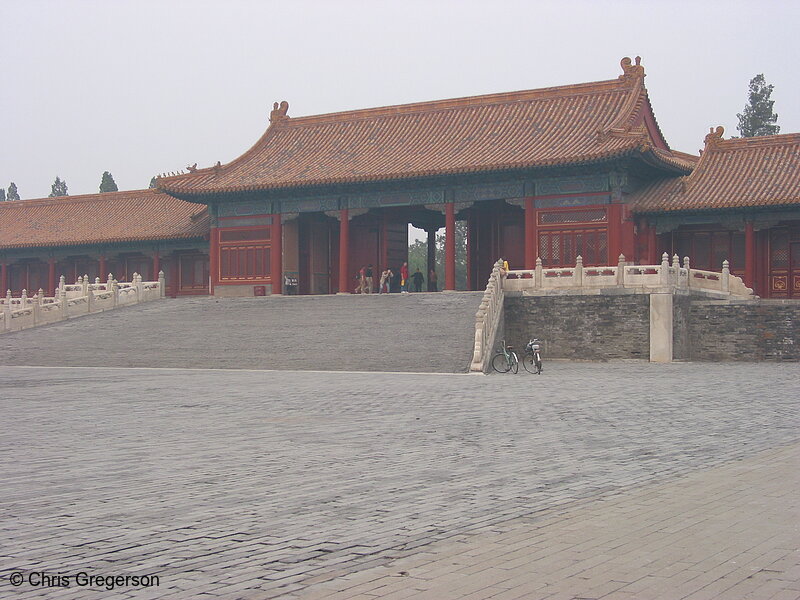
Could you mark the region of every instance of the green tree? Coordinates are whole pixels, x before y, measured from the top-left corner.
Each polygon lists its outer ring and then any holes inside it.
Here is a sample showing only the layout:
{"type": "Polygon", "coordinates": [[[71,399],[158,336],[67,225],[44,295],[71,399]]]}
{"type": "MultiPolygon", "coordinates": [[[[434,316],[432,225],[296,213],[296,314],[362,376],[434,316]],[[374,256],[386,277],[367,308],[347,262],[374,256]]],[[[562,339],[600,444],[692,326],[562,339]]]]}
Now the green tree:
{"type": "Polygon", "coordinates": [[[0,201],[6,201],[6,192],[4,188],[0,188],[0,201]]]}
{"type": "Polygon", "coordinates": [[[156,184],[157,177],[155,176],[153,176],[150,181],[149,188],[151,189],[155,189],[157,186],[157,182],[156,184]]]}
{"type": "Polygon", "coordinates": [[[758,74],[750,81],[748,101],[742,113],[737,114],[739,121],[737,128],[742,137],[751,137],[777,134],[781,130],[777,123],[778,115],[773,112],[774,101],[770,99],[774,85],[767,85],[763,74],[758,74]]]}
{"type": "MultiPolygon", "coordinates": [[[[456,290],[467,290],[466,279],[466,255],[467,225],[465,221],[457,221],[455,230],[456,236],[456,290]]],[[[423,289],[427,289],[428,274],[427,269],[427,240],[416,240],[409,248],[409,272],[413,273],[418,268],[425,276],[426,283],[423,289]]],[[[445,281],[445,236],[444,231],[436,234],[436,270],[438,278],[438,289],[443,289],[445,281]]]]}
{"type": "Polygon", "coordinates": [[[118,187],[114,180],[112,175],[108,171],[104,171],[101,181],[99,189],[100,193],[110,192],[114,192],[118,191],[118,187]]]}
{"type": "Polygon", "coordinates": [[[21,200],[15,183],[11,182],[8,189],[7,200],[10,201],[21,200]]]}
{"type": "Polygon", "coordinates": [[[51,192],[48,197],[59,197],[68,196],[68,191],[66,181],[62,180],[57,176],[54,182],[51,187],[51,192]]]}

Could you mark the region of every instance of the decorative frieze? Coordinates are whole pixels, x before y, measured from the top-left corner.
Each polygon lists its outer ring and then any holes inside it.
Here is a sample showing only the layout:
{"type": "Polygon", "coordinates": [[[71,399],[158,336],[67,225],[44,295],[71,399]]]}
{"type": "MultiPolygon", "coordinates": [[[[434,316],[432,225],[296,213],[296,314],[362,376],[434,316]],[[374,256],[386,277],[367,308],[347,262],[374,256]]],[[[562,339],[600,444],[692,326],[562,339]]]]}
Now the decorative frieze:
{"type": "Polygon", "coordinates": [[[242,202],[219,203],[217,206],[217,217],[233,217],[257,215],[273,214],[273,203],[267,200],[250,200],[242,202]]]}
{"type": "Polygon", "coordinates": [[[604,195],[578,196],[568,196],[552,198],[535,198],[534,203],[537,208],[552,208],[569,207],[590,205],[607,204],[611,203],[611,194],[604,195]]]}
{"type": "Polygon", "coordinates": [[[610,190],[609,176],[604,175],[598,175],[586,177],[572,177],[539,179],[535,181],[535,196],[543,196],[594,193],[599,192],[605,192],[610,190]]]}
{"type": "Polygon", "coordinates": [[[525,196],[524,182],[517,182],[466,186],[454,189],[454,198],[455,202],[472,202],[486,200],[491,200],[520,197],[525,196]]]}

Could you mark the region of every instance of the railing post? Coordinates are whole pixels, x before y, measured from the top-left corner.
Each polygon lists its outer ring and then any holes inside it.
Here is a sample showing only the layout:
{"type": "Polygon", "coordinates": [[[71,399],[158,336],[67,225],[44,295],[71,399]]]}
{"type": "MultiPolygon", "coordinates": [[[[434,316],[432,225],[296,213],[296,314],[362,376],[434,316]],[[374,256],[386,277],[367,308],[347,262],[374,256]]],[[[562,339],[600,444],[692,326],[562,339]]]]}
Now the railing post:
{"type": "Polygon", "coordinates": [[[661,286],[667,286],[669,283],[669,256],[665,251],[662,255],[662,259],[661,264],[659,271],[659,282],[661,286]]]}
{"type": "Polygon", "coordinates": [[[61,317],[62,320],[66,320],[68,317],[68,302],[66,294],[66,284],[64,283],[64,276],[61,276],[62,285],[59,290],[59,297],[61,317]]]}
{"type": "Polygon", "coordinates": [[[53,295],[56,297],[60,297],[61,291],[65,289],[66,284],[66,280],[64,275],[61,275],[59,279],[59,283],[57,292],[53,295]]]}
{"type": "Polygon", "coordinates": [[[37,294],[34,298],[35,301],[33,305],[33,313],[34,325],[40,324],[41,316],[41,309],[43,302],[44,292],[42,288],[40,288],[37,294]]]}
{"type": "Polygon", "coordinates": [[[79,280],[82,284],[82,295],[85,296],[88,294],[89,286],[89,281],[88,274],[85,274],[82,279],[80,277],[79,280]]]}
{"type": "Polygon", "coordinates": [[[578,287],[583,287],[583,260],[581,255],[576,256],[576,263],[575,267],[573,280],[574,284],[578,287]]]}
{"type": "Polygon", "coordinates": [[[730,292],[730,276],[729,261],[725,259],[722,264],[721,284],[723,292],[728,293],[730,292]]]}
{"type": "Polygon", "coordinates": [[[165,295],[165,275],[162,269],[158,274],[159,292],[159,297],[164,299],[165,295]]]}
{"type": "Polygon", "coordinates": [[[117,282],[113,277],[112,274],[109,274],[108,286],[112,294],[112,305],[115,309],[118,305],[119,301],[119,290],[117,282]]]}
{"type": "Polygon", "coordinates": [[[87,286],[87,296],[86,294],[87,301],[87,313],[92,313],[94,306],[94,293],[90,286],[87,286]]]}
{"type": "Polygon", "coordinates": [[[685,256],[683,262],[683,268],[688,271],[690,268],[690,260],[688,256],[685,256]]]}
{"type": "Polygon", "coordinates": [[[10,331],[11,327],[11,312],[12,308],[11,301],[12,300],[11,289],[7,290],[6,299],[4,310],[4,331],[10,331]]]}
{"type": "Polygon", "coordinates": [[[624,286],[624,271],[626,263],[625,255],[621,253],[618,258],[618,261],[616,275],[616,282],[617,286],[624,286]]]}
{"type": "Polygon", "coordinates": [[[535,271],[534,284],[535,288],[541,288],[543,279],[543,267],[541,257],[537,257],[536,262],[535,271]]]}
{"type": "Polygon", "coordinates": [[[144,301],[143,294],[144,290],[143,285],[142,278],[141,274],[137,274],[134,279],[135,279],[136,295],[137,299],[136,302],[138,303],[144,301]]]}

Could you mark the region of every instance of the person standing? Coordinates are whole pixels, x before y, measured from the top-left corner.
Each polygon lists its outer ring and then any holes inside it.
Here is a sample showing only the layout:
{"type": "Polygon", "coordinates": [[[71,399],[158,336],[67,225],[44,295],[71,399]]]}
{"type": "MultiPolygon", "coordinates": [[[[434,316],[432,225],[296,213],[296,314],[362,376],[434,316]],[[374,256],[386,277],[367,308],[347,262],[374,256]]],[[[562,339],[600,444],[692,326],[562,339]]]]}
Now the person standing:
{"type": "Polygon", "coordinates": [[[365,271],[365,289],[367,294],[371,294],[373,290],[373,265],[369,264],[365,271]]]}
{"type": "Polygon", "coordinates": [[[391,289],[391,283],[393,276],[393,274],[391,270],[387,268],[381,274],[379,285],[379,293],[390,293],[391,289]]]}
{"type": "Polygon", "coordinates": [[[428,280],[428,287],[429,291],[438,292],[438,277],[435,269],[431,269],[429,273],[428,280]]]}
{"type": "Polygon", "coordinates": [[[366,266],[362,265],[356,276],[356,287],[354,291],[356,294],[360,293],[364,293],[365,281],[365,267],[366,266]]]}
{"type": "Polygon", "coordinates": [[[412,276],[412,280],[414,284],[414,288],[415,292],[422,292],[422,285],[424,281],[424,277],[418,267],[412,276]]]}
{"type": "Polygon", "coordinates": [[[408,266],[407,262],[404,262],[400,269],[401,283],[401,293],[408,294],[408,279],[409,275],[408,266]]]}

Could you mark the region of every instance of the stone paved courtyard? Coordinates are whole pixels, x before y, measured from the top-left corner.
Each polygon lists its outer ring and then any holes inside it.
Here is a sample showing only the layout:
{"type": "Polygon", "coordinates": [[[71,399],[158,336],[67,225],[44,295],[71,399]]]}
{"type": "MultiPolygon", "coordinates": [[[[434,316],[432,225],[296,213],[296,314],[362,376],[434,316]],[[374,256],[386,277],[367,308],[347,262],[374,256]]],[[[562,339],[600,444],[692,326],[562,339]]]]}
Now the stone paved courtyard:
{"type": "MultiPolygon", "coordinates": [[[[395,580],[389,594],[348,591],[338,583],[421,558],[443,544],[514,530],[508,523],[534,523],[663,485],[723,469],[800,443],[800,383],[797,364],[742,364],[551,363],[543,376],[292,372],[155,369],[0,367],[2,502],[0,506],[0,598],[266,598],[310,595],[314,597],[422,597],[420,589],[395,580]],[[160,587],[116,589],[12,587],[7,577],[13,572],[158,574],[160,587]]],[[[799,489],[796,468],[779,474],[787,487],[799,489]]],[[[779,590],[798,597],[796,582],[779,590]]],[[[780,551],[798,553],[782,541],[780,551]]],[[[550,593],[534,597],[573,598],[550,593]]]]}

